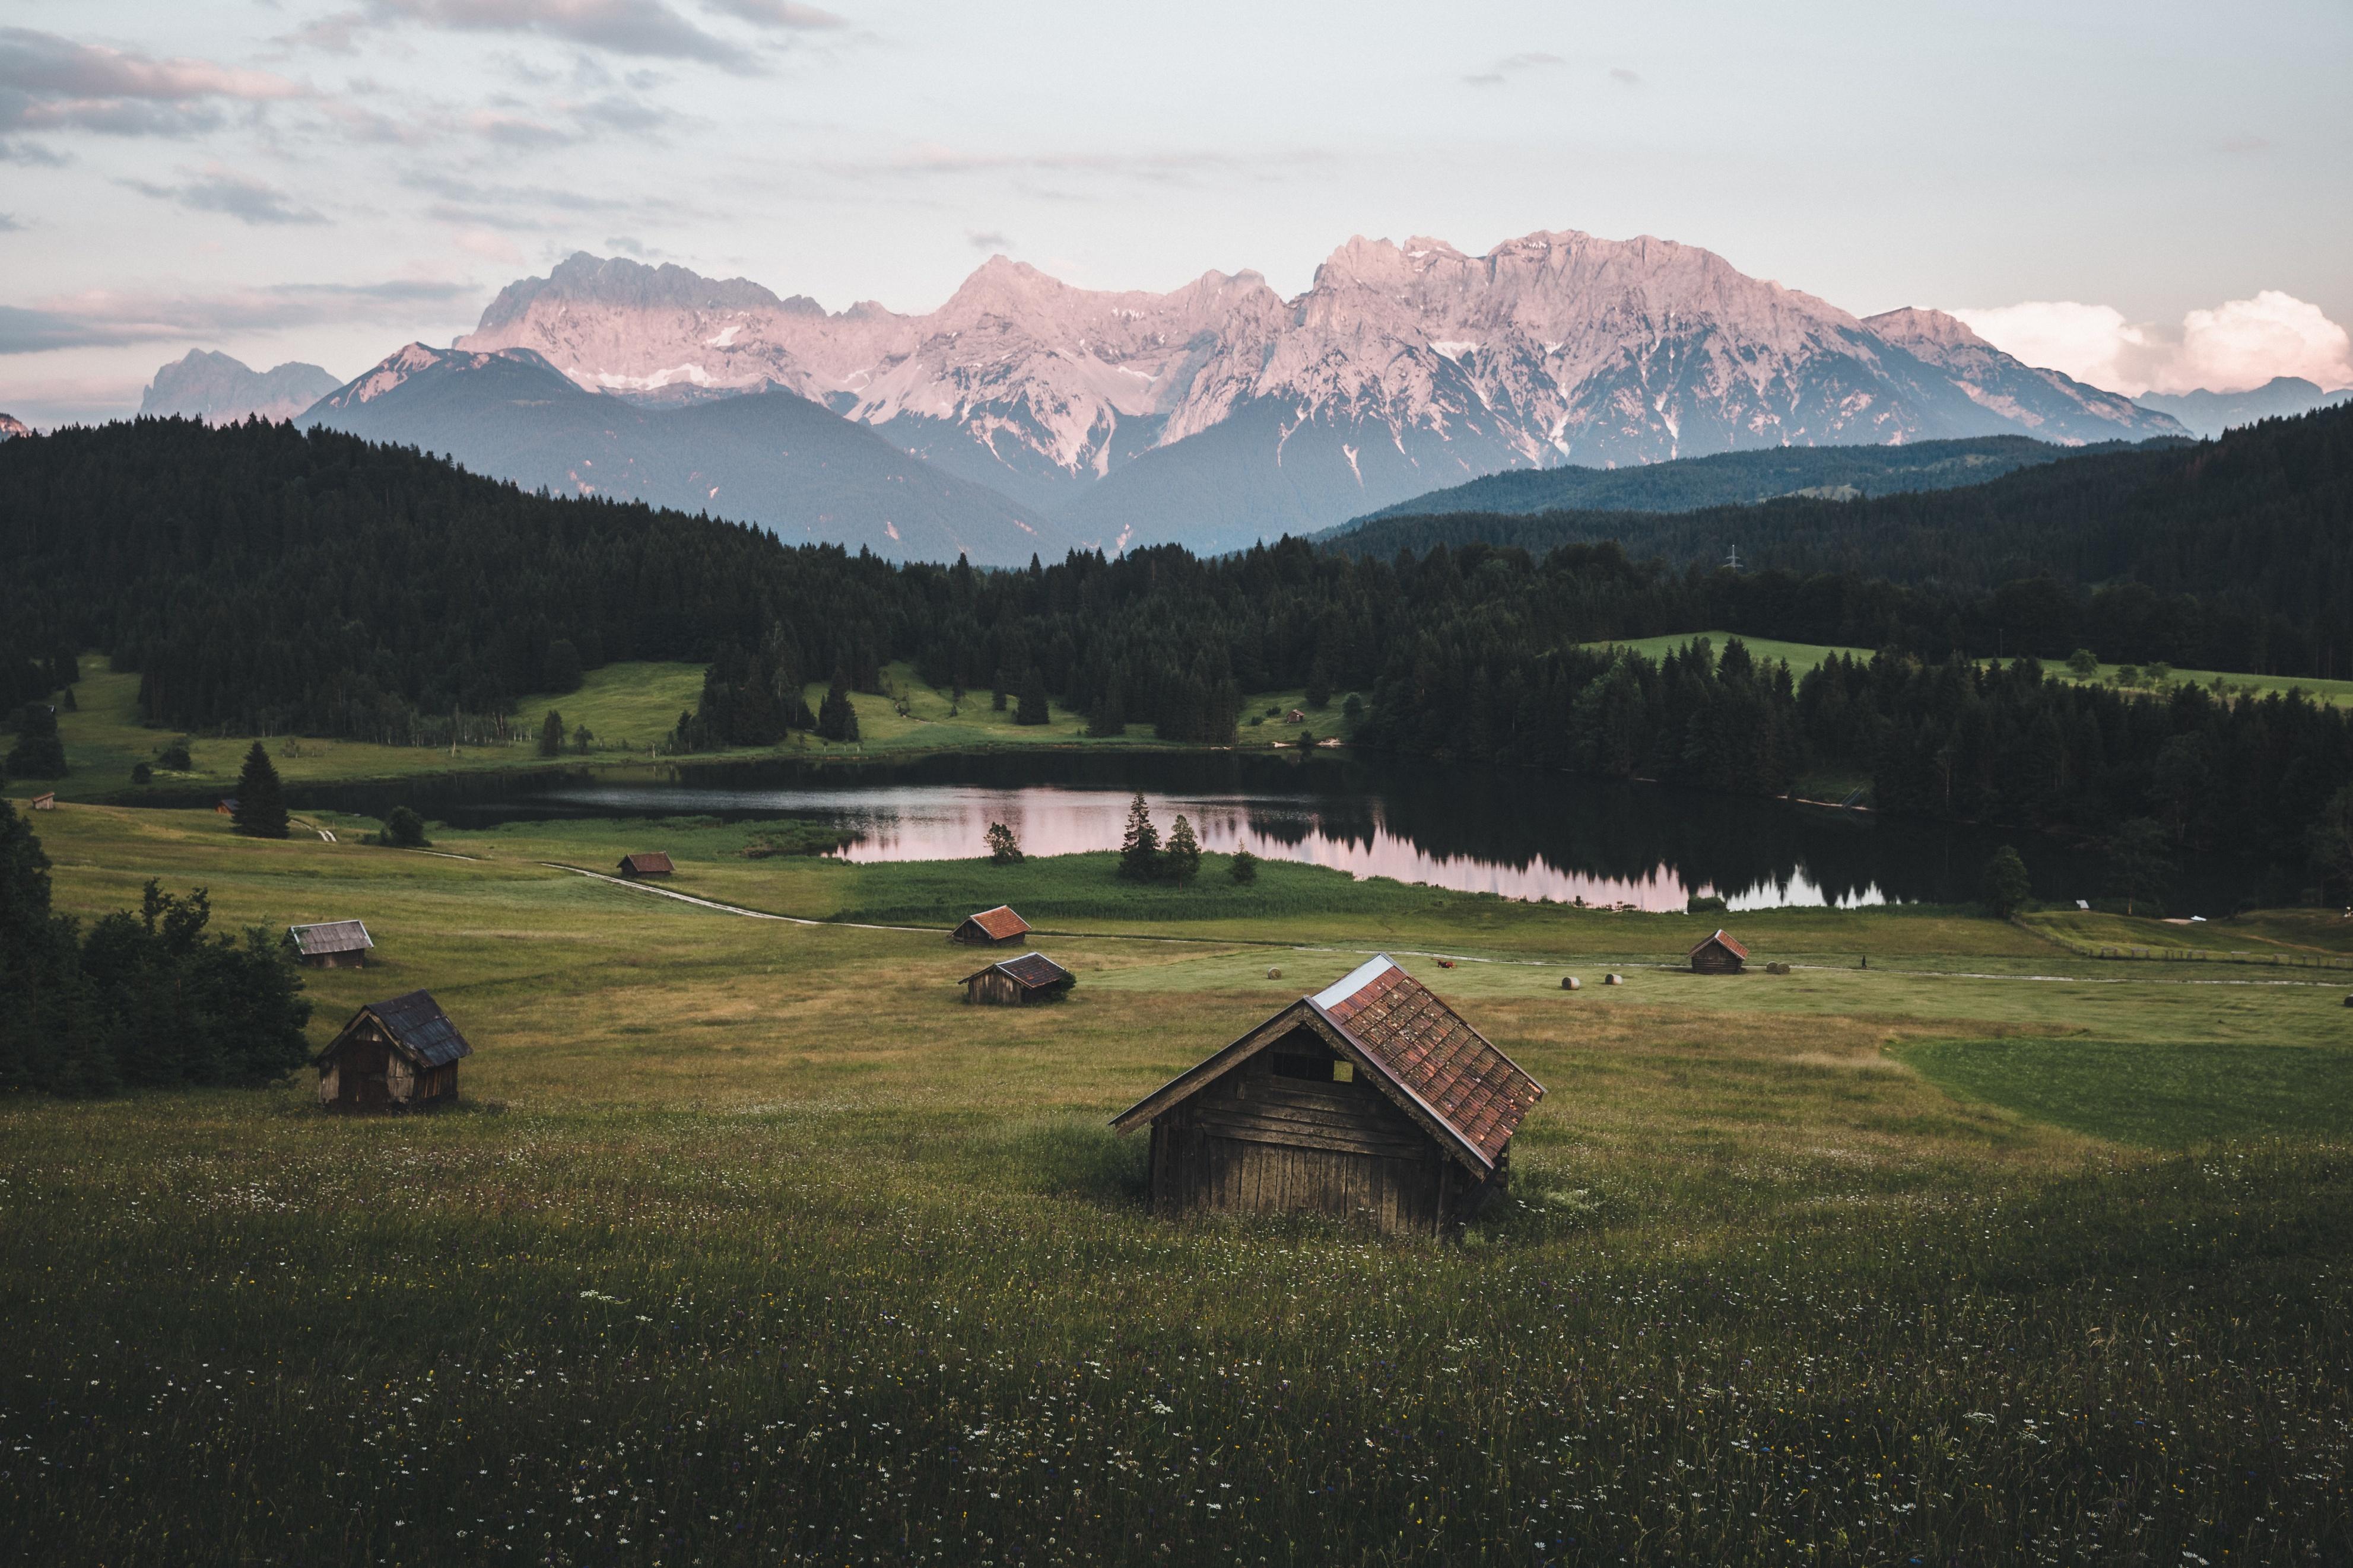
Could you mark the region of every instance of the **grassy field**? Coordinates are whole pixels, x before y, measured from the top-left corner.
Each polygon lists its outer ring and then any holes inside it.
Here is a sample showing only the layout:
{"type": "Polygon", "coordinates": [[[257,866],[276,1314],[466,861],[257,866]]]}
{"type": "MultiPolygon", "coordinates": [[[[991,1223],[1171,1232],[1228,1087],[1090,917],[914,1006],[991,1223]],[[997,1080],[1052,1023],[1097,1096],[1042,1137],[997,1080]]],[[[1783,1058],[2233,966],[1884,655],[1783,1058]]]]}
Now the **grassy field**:
{"type": "Polygon", "coordinates": [[[313,976],[319,1041],[361,1000],[429,986],[473,1041],[459,1110],[427,1119],[332,1121],[309,1108],[305,1088],[0,1106],[0,1497],[19,1560],[65,1563],[1820,1563],[2344,1562],[2352,1552],[2353,1060],[2339,984],[2079,958],[2027,929],[1940,910],[1743,916],[1737,934],[1793,973],[1707,980],[1666,969],[1707,921],[1521,905],[1269,864],[1257,888],[1127,889],[1102,858],[873,867],[741,856],[752,828],[700,821],[535,825],[437,836],[436,854],[234,838],[214,815],[69,805],[38,817],[62,906],[87,916],[132,901],[143,879],[207,886],[223,924],[365,918],[381,966],[313,976]],[[1142,1142],[1108,1134],[1109,1115],[1376,947],[1391,949],[1549,1088],[1514,1146],[1514,1189],[1458,1246],[1390,1240],[1308,1222],[1162,1223],[1141,1207],[1142,1142]],[[1007,897],[1081,979],[1069,1004],[1018,1013],[960,1006],[948,922],[1007,897]],[[574,874],[655,843],[679,858],[676,889],[830,923],[744,920],[574,874]]]}
{"type": "MultiPolygon", "coordinates": [[[[275,767],[289,783],[370,781],[433,773],[587,766],[625,777],[629,770],[667,767],[651,754],[699,700],[704,671],[697,664],[645,662],[612,664],[588,673],[579,691],[531,695],[517,703],[512,742],[448,748],[387,746],[353,741],[278,736],[268,742],[275,767]],[[595,737],[589,751],[546,763],[536,752],[539,728],[551,710],[561,714],[568,736],[585,725],[595,737]]],[[[881,756],[946,750],[979,752],[1008,747],[1147,745],[1157,749],[1191,749],[1188,744],[1159,742],[1148,725],[1130,725],[1123,737],[1089,737],[1083,718],[1054,707],[1050,724],[1017,726],[1010,712],[993,710],[988,692],[967,693],[962,702],[923,684],[902,663],[883,671],[887,694],[853,693],[862,738],[855,745],[837,745],[803,734],[776,746],[696,753],[697,760],[881,756]]],[[[138,675],[109,671],[102,655],[84,656],[75,710],[58,716],[70,773],[60,781],[9,780],[7,796],[21,800],[53,787],[62,800],[135,798],[130,771],[140,762],[153,763],[179,734],[142,726],[137,710],[138,675]]],[[[1251,694],[1239,741],[1244,747],[1293,744],[1303,728],[1322,737],[1345,736],[1351,729],[1340,709],[1343,694],[1299,725],[1282,717],[1305,703],[1298,690],[1251,694]]],[[[227,793],[233,787],[253,736],[191,738],[192,773],[156,772],[155,789],[227,793]]],[[[824,696],[823,687],[810,687],[807,695],[813,711],[824,696]]]]}
{"type": "Polygon", "coordinates": [[[1760,662],[1788,662],[1793,678],[1800,678],[1832,656],[1846,655],[1867,662],[1873,650],[1821,645],[1814,645],[1746,637],[1721,631],[1671,635],[1588,646],[1623,647],[1654,660],[1662,659],[1667,653],[1679,651],[1697,637],[1707,637],[1719,657],[1727,642],[1737,637],[1760,662]]]}

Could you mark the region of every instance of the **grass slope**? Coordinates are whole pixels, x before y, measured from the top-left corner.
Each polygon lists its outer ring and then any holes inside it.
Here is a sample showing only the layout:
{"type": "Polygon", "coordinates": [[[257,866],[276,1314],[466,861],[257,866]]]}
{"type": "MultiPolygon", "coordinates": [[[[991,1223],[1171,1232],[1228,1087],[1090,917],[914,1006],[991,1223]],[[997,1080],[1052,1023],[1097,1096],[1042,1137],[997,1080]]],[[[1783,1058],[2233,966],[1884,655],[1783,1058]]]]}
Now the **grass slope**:
{"type": "MultiPolygon", "coordinates": [[[[387,779],[430,773],[584,766],[625,776],[631,771],[664,769],[681,759],[655,760],[650,751],[700,700],[704,668],[679,662],[615,663],[588,673],[578,691],[529,695],[517,702],[511,742],[448,748],[389,746],[343,740],[279,736],[267,740],[274,764],[290,784],[387,779]],[[561,714],[568,738],[565,756],[549,762],[537,754],[539,729],[551,710],[561,714]],[[595,738],[587,753],[576,752],[569,737],[585,724],[595,738]]],[[[1159,742],[1148,725],[1131,725],[1123,737],[1089,737],[1083,718],[1056,708],[1046,726],[1018,726],[1011,710],[995,711],[986,691],[962,700],[923,685],[906,664],[893,664],[883,672],[887,694],[853,693],[862,737],[855,745],[834,745],[804,734],[775,746],[693,754],[696,761],[784,757],[809,760],[1034,746],[1146,746],[1155,749],[1192,749],[1187,743],[1159,742]]],[[[19,800],[53,788],[63,800],[135,797],[130,772],[138,762],[153,763],[180,733],[146,728],[138,718],[138,675],[108,670],[102,655],[89,654],[76,692],[78,710],[58,715],[70,773],[59,781],[8,780],[4,793],[19,800]]],[[[1339,708],[1344,693],[1302,725],[1284,723],[1280,715],[1304,705],[1296,690],[1254,694],[1248,700],[1241,745],[1293,744],[1303,727],[1324,737],[1344,737],[1351,731],[1339,708]]],[[[156,773],[155,789],[227,793],[233,786],[254,736],[191,738],[192,773],[156,773]]],[[[813,711],[825,694],[821,685],[806,692],[813,711]]]]}
{"type": "Polygon", "coordinates": [[[744,830],[703,822],[557,824],[441,837],[442,856],[230,836],[213,815],[66,805],[39,818],[63,906],[87,915],[132,901],[145,877],[209,887],[223,924],[365,917],[383,964],[314,976],[320,1040],[360,1000],[427,985],[473,1040],[461,1109],[417,1120],[329,1120],[285,1089],[0,1107],[1,1506],[27,1560],[185,1563],[1765,1563],[2326,1561],[2353,1532],[2345,1485],[2353,1201],[2343,1014],[2335,987],[2180,984],[2180,968],[2080,961],[2016,927],[1947,914],[1792,911],[1742,921],[1741,935],[1797,972],[1715,981],[1662,970],[1697,921],[1521,906],[1317,874],[1268,879],[1261,908],[1221,888],[1125,889],[1095,857],[994,870],[743,860],[744,830]],[[1451,949],[1457,966],[1406,961],[1549,1089],[1514,1146],[1514,1195],[1453,1247],[1295,1221],[1159,1222],[1139,1205],[1143,1141],[1108,1135],[1109,1114],[1356,959],[1371,942],[1451,949]],[[677,887],[768,907],[949,918],[987,887],[1100,932],[1042,943],[1081,976],[1069,1004],[1018,1013],[960,1006],[954,982],[974,961],[940,933],[746,921],[555,870],[657,837],[681,860],[677,887]],[[1564,994],[1557,976],[1609,967],[1630,984],[1564,994]]]}

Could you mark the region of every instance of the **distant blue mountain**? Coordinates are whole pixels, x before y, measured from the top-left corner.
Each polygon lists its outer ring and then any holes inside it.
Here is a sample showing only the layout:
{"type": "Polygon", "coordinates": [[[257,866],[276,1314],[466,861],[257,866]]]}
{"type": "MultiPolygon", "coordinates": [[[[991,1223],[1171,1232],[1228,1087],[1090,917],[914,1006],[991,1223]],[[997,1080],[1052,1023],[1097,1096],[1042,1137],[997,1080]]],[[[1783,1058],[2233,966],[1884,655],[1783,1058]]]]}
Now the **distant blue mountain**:
{"type": "Polygon", "coordinates": [[[2217,393],[2202,389],[2181,395],[2145,394],[2135,400],[2140,406],[2171,416],[2198,437],[2216,437],[2226,429],[2252,424],[2267,417],[2291,416],[2353,400],[2353,387],[2327,391],[2305,378],[2281,376],[2252,390],[2237,393],[2217,393]]]}

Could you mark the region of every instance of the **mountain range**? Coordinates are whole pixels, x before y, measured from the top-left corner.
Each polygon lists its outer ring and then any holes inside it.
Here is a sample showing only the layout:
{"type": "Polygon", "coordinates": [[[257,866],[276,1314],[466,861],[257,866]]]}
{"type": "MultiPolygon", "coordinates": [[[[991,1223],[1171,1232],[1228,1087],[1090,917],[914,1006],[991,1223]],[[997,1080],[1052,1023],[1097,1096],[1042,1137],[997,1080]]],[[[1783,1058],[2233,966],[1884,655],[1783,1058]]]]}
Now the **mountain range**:
{"type": "Polygon", "coordinates": [[[161,367],[143,393],[139,411],[142,416],[185,416],[219,424],[258,415],[273,422],[295,418],[338,388],[339,379],[318,365],[290,362],[259,373],[226,353],[193,349],[180,360],[161,367]]]}
{"type": "Polygon", "coordinates": [[[2142,406],[2161,412],[2179,421],[2192,434],[2205,438],[2219,436],[2226,429],[2248,425],[2263,418],[2291,416],[2353,401],[2353,386],[2325,392],[2318,384],[2301,377],[2279,376],[2256,388],[2238,393],[2219,393],[2203,389],[2178,395],[2144,394],[2137,400],[2142,406]]]}
{"type": "Polygon", "coordinates": [[[1108,549],[1173,540],[1207,552],[1327,528],[1435,490],[1505,471],[1624,468],[1727,452],[2019,436],[2071,446],[2185,434],[2175,417],[2001,353],[1948,314],[1909,309],[1861,319],[1810,295],[1745,275],[1711,251],[1655,238],[1614,241],[1568,231],[1533,234],[1474,257],[1436,239],[1350,240],[1324,261],[1307,291],[1286,300],[1255,272],[1210,272],[1170,292],[1082,290],[1000,256],[983,264],[937,310],[911,316],[866,301],[837,312],[749,281],[582,254],[503,289],[451,351],[409,345],[306,411],[306,421],[449,452],[478,470],[553,489],[659,500],[905,558],[960,543],[976,562],[1017,561],[1073,542],[1108,549]]]}

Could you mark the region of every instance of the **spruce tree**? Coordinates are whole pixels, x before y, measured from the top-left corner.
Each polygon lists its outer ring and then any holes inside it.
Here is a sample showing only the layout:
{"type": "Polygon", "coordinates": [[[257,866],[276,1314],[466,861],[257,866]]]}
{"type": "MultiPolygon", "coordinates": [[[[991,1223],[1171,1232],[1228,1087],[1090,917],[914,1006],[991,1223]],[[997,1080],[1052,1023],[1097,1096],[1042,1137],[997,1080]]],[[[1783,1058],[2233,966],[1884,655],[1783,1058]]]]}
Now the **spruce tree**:
{"type": "Polygon", "coordinates": [[[1229,872],[1231,880],[1238,886],[1247,886],[1254,883],[1258,875],[1259,858],[1248,849],[1238,849],[1231,858],[1229,872]]]}
{"type": "Polygon", "coordinates": [[[235,831],[244,836],[283,840],[289,837],[289,821],[280,778],[260,740],[254,741],[245,759],[238,784],[237,803],[234,816],[235,831]]]}
{"type": "Polygon", "coordinates": [[[549,710],[542,725],[538,745],[539,754],[543,757],[555,757],[563,752],[566,726],[558,710],[549,710]]]}
{"type": "Polygon", "coordinates": [[[825,740],[854,742],[860,740],[859,720],[854,706],[850,700],[849,679],[845,669],[838,668],[818,714],[817,732],[825,740]]]}
{"type": "Polygon", "coordinates": [[[5,772],[11,777],[53,779],[65,776],[69,771],[54,713],[46,703],[28,703],[18,716],[19,738],[5,758],[5,772]]]}
{"type": "Polygon", "coordinates": [[[1122,846],[1118,875],[1124,879],[1141,881],[1156,880],[1159,873],[1160,849],[1157,830],[1153,823],[1144,796],[1139,791],[1133,799],[1122,846]]]}
{"type": "Polygon", "coordinates": [[[1179,886],[1189,885],[1198,875],[1201,858],[1201,851],[1193,828],[1187,818],[1180,814],[1176,817],[1162,861],[1163,872],[1166,879],[1179,886]]]}
{"type": "Polygon", "coordinates": [[[1050,722],[1050,702],[1042,673],[1032,665],[1021,684],[1015,721],[1016,724],[1029,726],[1044,726],[1050,722]]]}

